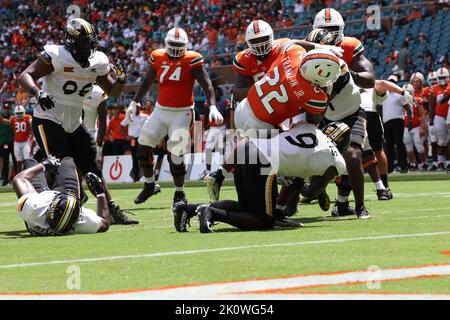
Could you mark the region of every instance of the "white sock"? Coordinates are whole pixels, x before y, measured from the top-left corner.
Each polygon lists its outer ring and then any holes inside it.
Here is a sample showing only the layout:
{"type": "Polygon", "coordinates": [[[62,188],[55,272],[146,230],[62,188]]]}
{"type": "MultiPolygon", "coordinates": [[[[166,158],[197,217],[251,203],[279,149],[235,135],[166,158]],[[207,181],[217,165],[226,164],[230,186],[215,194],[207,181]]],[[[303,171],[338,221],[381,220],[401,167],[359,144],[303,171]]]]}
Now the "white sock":
{"type": "Polygon", "coordinates": [[[446,160],[445,156],[443,155],[438,154],[438,162],[441,163],[445,164],[446,160]]]}
{"type": "Polygon", "coordinates": [[[219,166],[218,170],[220,170],[223,176],[224,174],[224,177],[227,171],[221,166],[219,166]]]}
{"type": "Polygon", "coordinates": [[[184,191],[184,186],[180,186],[182,187],[175,187],[176,191],[184,191]]]}
{"type": "Polygon", "coordinates": [[[145,183],[150,183],[148,184],[153,183],[155,182],[155,180],[154,176],[150,176],[152,177],[144,177],[145,183]]]}
{"type": "Polygon", "coordinates": [[[349,196],[343,196],[338,194],[337,197],[337,201],[343,203],[348,202],[349,196]]]}
{"type": "Polygon", "coordinates": [[[276,204],[276,209],[278,209],[282,211],[284,211],[285,210],[287,206],[286,205],[282,206],[283,205],[276,204]]]}
{"type": "Polygon", "coordinates": [[[382,190],[386,189],[381,179],[379,180],[375,183],[375,185],[377,190],[382,190]]]}

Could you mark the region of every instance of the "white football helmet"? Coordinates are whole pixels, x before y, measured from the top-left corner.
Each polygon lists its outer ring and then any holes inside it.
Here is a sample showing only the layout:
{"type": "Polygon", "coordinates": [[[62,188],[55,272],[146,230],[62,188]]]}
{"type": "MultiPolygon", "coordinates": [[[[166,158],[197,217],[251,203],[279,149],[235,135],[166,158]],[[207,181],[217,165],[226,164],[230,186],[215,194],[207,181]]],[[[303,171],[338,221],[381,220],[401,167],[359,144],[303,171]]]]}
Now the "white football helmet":
{"type": "Polygon", "coordinates": [[[259,56],[264,56],[268,54],[272,48],[274,39],[273,31],[270,25],[266,22],[262,20],[253,20],[249,25],[246,30],[245,40],[250,50],[254,55],[259,56]],[[261,39],[264,41],[255,41],[255,39],[261,39]]]}
{"type": "Polygon", "coordinates": [[[168,55],[173,58],[178,58],[183,56],[185,52],[188,41],[188,37],[186,32],[180,28],[176,27],[169,30],[165,38],[165,49],[168,55]]]}
{"type": "Polygon", "coordinates": [[[21,105],[17,105],[14,110],[14,114],[17,119],[23,119],[25,115],[25,108],[21,105]]]}
{"type": "Polygon", "coordinates": [[[299,66],[301,75],[303,76],[303,78],[315,85],[321,87],[326,87],[332,84],[337,80],[340,75],[341,71],[339,59],[332,53],[328,50],[324,49],[315,49],[308,52],[303,59],[299,66]]]}
{"type": "Polygon", "coordinates": [[[433,71],[429,73],[427,78],[428,82],[430,85],[434,85],[437,84],[437,73],[434,71],[433,71]]]}
{"type": "Polygon", "coordinates": [[[344,32],[343,34],[345,24],[343,19],[341,15],[337,10],[331,8],[322,9],[318,14],[316,14],[313,25],[313,28],[316,29],[320,28],[325,29],[334,36],[333,43],[330,44],[335,45],[342,41],[344,36],[344,32]]]}
{"type": "Polygon", "coordinates": [[[418,72],[415,72],[411,75],[410,80],[411,84],[412,82],[415,78],[418,78],[423,84],[424,79],[424,75],[422,73],[418,72]]]}
{"type": "Polygon", "coordinates": [[[402,88],[404,90],[410,93],[411,94],[413,94],[414,90],[413,86],[409,83],[407,83],[403,85],[402,88]]]}
{"type": "Polygon", "coordinates": [[[437,77],[437,84],[443,86],[447,85],[447,84],[449,80],[449,72],[445,67],[441,67],[436,71],[437,77]]]}

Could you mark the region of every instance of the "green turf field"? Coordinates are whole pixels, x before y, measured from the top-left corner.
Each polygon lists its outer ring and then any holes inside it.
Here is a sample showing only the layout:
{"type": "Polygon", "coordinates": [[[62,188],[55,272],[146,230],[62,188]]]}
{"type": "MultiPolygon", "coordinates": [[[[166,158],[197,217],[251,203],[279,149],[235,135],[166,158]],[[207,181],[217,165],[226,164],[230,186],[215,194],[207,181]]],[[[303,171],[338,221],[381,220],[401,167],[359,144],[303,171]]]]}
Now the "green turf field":
{"type": "MultiPolygon", "coordinates": [[[[103,234],[42,238],[34,238],[28,235],[21,219],[15,216],[16,197],[12,192],[0,193],[0,293],[106,292],[154,288],[192,284],[201,284],[250,279],[273,278],[343,271],[364,270],[372,266],[381,269],[410,267],[437,264],[450,266],[450,256],[441,252],[450,250],[450,175],[443,174],[440,181],[391,181],[394,197],[393,201],[376,201],[373,184],[366,183],[366,204],[372,216],[371,220],[359,220],[354,217],[335,219],[320,210],[317,204],[302,205],[294,218],[306,226],[299,229],[278,229],[262,232],[242,232],[223,224],[215,226],[213,234],[199,234],[198,221],[194,218],[188,233],[177,234],[173,226],[171,205],[174,189],[167,188],[143,205],[135,206],[133,200],[139,189],[113,189],[113,196],[122,207],[131,210],[141,222],[138,226],[112,226],[108,232],[103,234]],[[74,290],[69,284],[74,266],[79,272],[79,285],[74,290]]],[[[449,275],[383,282],[380,288],[370,289],[364,285],[321,287],[310,291],[331,292],[363,292],[377,290],[384,292],[433,293],[450,293],[449,275]]],[[[207,201],[206,188],[197,186],[185,189],[190,203],[207,201]]],[[[233,186],[224,186],[221,198],[236,199],[233,186]]],[[[335,195],[335,185],[330,185],[327,190],[333,200],[335,195]]],[[[88,207],[94,208],[94,202],[89,200],[88,207]]]]}

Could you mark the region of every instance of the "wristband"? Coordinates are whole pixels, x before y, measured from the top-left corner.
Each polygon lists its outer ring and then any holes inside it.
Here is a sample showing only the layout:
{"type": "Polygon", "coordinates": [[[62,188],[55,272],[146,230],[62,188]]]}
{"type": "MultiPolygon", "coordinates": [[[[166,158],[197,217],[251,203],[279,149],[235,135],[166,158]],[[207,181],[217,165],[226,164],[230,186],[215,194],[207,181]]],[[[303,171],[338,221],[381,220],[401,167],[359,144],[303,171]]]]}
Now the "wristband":
{"type": "Polygon", "coordinates": [[[105,196],[105,193],[99,193],[101,194],[97,194],[96,197],[97,198],[103,196],[105,196]]]}
{"type": "Polygon", "coordinates": [[[37,87],[37,86],[33,86],[30,90],[30,92],[34,97],[36,94],[37,93],[41,90],[37,87]]]}

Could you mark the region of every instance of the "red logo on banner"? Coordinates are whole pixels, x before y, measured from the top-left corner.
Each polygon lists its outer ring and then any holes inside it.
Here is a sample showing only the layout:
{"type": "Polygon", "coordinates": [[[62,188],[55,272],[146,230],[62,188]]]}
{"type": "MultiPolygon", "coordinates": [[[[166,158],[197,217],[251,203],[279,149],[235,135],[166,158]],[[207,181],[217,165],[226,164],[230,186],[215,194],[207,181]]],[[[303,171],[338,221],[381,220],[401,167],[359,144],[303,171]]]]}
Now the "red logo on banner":
{"type": "Polygon", "coordinates": [[[113,180],[116,180],[121,176],[122,172],[122,165],[119,161],[119,157],[117,157],[115,163],[112,164],[109,171],[110,178],[113,180]]]}

